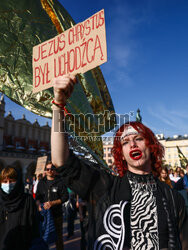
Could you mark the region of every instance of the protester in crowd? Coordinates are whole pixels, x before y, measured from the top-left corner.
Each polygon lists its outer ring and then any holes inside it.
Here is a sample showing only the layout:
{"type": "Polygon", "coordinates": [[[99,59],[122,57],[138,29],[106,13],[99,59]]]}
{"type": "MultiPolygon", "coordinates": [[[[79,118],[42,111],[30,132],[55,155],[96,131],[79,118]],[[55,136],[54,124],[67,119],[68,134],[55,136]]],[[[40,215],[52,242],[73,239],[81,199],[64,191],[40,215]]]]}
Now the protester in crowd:
{"type": "Polygon", "coordinates": [[[175,171],[177,172],[178,176],[180,176],[180,172],[181,168],[180,167],[176,167],[176,170],[175,171]]]}
{"type": "Polygon", "coordinates": [[[81,233],[80,248],[82,250],[86,250],[87,248],[87,243],[86,236],[88,228],[88,224],[87,209],[87,202],[85,201],[77,195],[76,198],[76,206],[79,212],[80,226],[81,233]]]}
{"type": "Polygon", "coordinates": [[[178,191],[182,190],[186,190],[188,194],[188,164],[186,167],[186,175],[185,173],[183,177],[183,174],[182,176],[177,182],[175,186],[175,187],[178,191]]]}
{"type": "Polygon", "coordinates": [[[184,178],[185,173],[183,169],[181,169],[179,173],[180,177],[183,178],[184,178]]]}
{"type": "Polygon", "coordinates": [[[62,231],[63,220],[62,209],[62,203],[66,202],[68,199],[68,192],[66,187],[56,174],[56,169],[53,167],[51,162],[48,162],[46,166],[46,177],[45,177],[39,181],[37,188],[36,197],[36,201],[38,205],[39,211],[41,211],[43,206],[44,210],[50,210],[52,214],[56,231],[57,235],[56,248],[57,250],[61,250],[65,247],[63,246],[62,231]]]}
{"type": "Polygon", "coordinates": [[[175,185],[175,189],[179,191],[184,198],[187,211],[188,214],[188,164],[186,167],[186,174],[179,179],[175,185]]]}
{"type": "Polygon", "coordinates": [[[139,122],[132,122],[122,125],[116,133],[114,140],[114,145],[112,151],[114,162],[118,170],[119,176],[112,175],[107,172],[100,169],[98,164],[93,167],[84,160],[77,158],[69,149],[66,133],[58,132],[54,130],[54,124],[57,123],[59,128],[63,129],[63,119],[59,119],[59,115],[64,115],[62,109],[73,90],[77,79],[71,75],[67,75],[53,80],[54,89],[53,116],[51,135],[51,148],[53,165],[57,167],[63,182],[83,199],[88,201],[89,218],[88,237],[88,249],[132,249],[136,250],[163,249],[188,249],[187,224],[187,215],[185,209],[185,204],[181,195],[164,183],[159,181],[158,177],[161,169],[162,159],[164,153],[164,149],[151,130],[139,122]]]}
{"type": "Polygon", "coordinates": [[[43,178],[43,174],[41,173],[39,174],[38,174],[37,178],[33,186],[33,198],[35,199],[36,198],[36,194],[37,188],[39,181],[43,178]]]}
{"type": "Polygon", "coordinates": [[[37,213],[37,208],[35,203],[31,195],[24,193],[24,187],[21,174],[19,171],[12,167],[6,167],[1,171],[0,176],[0,181],[1,185],[0,190],[0,250],[19,250],[23,249],[26,250],[33,246],[32,245],[33,240],[39,238],[39,227],[37,213]]]}
{"type": "Polygon", "coordinates": [[[34,186],[35,183],[37,178],[36,179],[36,175],[35,174],[32,178],[32,185],[34,186]]]}
{"type": "Polygon", "coordinates": [[[167,167],[162,167],[161,170],[159,178],[160,181],[164,182],[170,186],[172,189],[173,185],[170,179],[168,174],[168,170],[167,167]]]}
{"type": "Polygon", "coordinates": [[[174,175],[174,172],[172,168],[170,168],[169,171],[169,176],[170,180],[174,175]]]}
{"type": "Polygon", "coordinates": [[[181,177],[180,177],[178,172],[176,170],[174,171],[174,175],[175,176],[171,177],[171,180],[175,182],[176,184],[180,178],[181,180],[181,177]]]}
{"type": "Polygon", "coordinates": [[[185,173],[183,180],[184,178],[184,189],[186,189],[188,193],[188,164],[186,167],[186,175],[185,173]]]}
{"type": "Polygon", "coordinates": [[[30,194],[32,194],[32,183],[29,178],[26,178],[24,189],[24,192],[30,194]]]}

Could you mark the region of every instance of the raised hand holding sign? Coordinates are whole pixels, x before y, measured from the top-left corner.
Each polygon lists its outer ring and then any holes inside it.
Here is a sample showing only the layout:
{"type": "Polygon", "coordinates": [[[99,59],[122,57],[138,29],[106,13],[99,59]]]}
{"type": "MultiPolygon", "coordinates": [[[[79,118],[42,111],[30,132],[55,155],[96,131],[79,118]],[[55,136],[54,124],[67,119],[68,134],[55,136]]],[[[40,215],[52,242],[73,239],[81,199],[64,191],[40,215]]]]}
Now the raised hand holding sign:
{"type": "Polygon", "coordinates": [[[72,74],[83,73],[98,66],[107,61],[106,42],[105,22],[104,15],[104,10],[102,10],[97,13],[83,22],[76,25],[62,33],[53,38],[38,45],[33,48],[33,93],[52,87],[51,79],[71,73],[72,74]]]}

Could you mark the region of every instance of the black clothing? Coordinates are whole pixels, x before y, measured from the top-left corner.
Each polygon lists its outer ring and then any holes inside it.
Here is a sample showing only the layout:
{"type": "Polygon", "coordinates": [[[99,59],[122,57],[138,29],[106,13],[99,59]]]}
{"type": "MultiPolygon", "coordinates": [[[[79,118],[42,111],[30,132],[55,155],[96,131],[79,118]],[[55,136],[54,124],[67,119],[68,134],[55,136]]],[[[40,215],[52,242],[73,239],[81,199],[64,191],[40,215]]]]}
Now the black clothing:
{"type": "Polygon", "coordinates": [[[23,184],[21,180],[21,176],[18,176],[18,179],[14,188],[8,195],[0,188],[0,250],[12,250],[10,249],[18,250],[23,250],[21,249],[27,250],[31,245],[32,240],[39,237],[39,227],[37,213],[37,208],[35,202],[32,197],[32,196],[28,194],[24,194],[24,188],[23,184]]]}
{"type": "MultiPolygon", "coordinates": [[[[37,188],[36,196],[36,200],[40,200],[40,203],[44,203],[50,201],[59,200],[60,198],[62,203],[67,202],[69,195],[66,187],[58,176],[56,176],[54,180],[49,180],[45,177],[39,181],[37,188]]],[[[62,212],[63,214],[62,208],[62,204],[57,204],[59,205],[52,206],[50,209],[51,212],[53,217],[56,231],[57,235],[56,248],[58,250],[63,249],[62,229],[63,219],[62,212]]]]}
{"type": "Polygon", "coordinates": [[[185,189],[184,178],[180,178],[174,185],[173,188],[179,191],[184,190],[185,189]]]}
{"type": "Polygon", "coordinates": [[[77,211],[76,206],[76,202],[74,198],[75,197],[70,197],[69,200],[66,205],[66,211],[67,227],[67,234],[68,232],[67,238],[68,238],[74,235],[74,222],[76,217],[77,211]]]}
{"type": "Polygon", "coordinates": [[[83,201],[80,197],[79,200],[79,208],[80,224],[81,236],[80,245],[80,249],[85,250],[87,249],[87,239],[86,241],[87,237],[88,223],[87,209],[87,205],[86,201],[83,201]]]}
{"type": "Polygon", "coordinates": [[[8,212],[8,213],[16,211],[21,207],[23,202],[24,202],[24,198],[25,196],[23,195],[24,191],[24,187],[22,182],[21,177],[18,177],[18,179],[13,190],[9,194],[5,193],[0,187],[0,206],[1,204],[0,211],[0,222],[3,222],[5,218],[5,213],[8,212]]]}
{"type": "MultiPolygon", "coordinates": [[[[37,188],[36,196],[36,200],[39,200],[41,204],[42,203],[49,201],[53,201],[56,200],[61,199],[62,203],[66,202],[67,201],[69,197],[68,192],[66,187],[60,179],[61,178],[57,177],[53,180],[47,180],[47,178],[45,177],[39,181],[37,188]]],[[[54,217],[57,217],[62,216],[62,204],[60,204],[50,208],[54,217]]]]}
{"type": "MultiPolygon", "coordinates": [[[[118,250],[131,246],[131,226],[130,221],[131,203],[133,198],[131,185],[126,174],[123,178],[111,175],[105,171],[95,169],[100,166],[91,167],[87,161],[80,160],[71,154],[65,165],[59,168],[58,171],[64,183],[82,198],[88,201],[89,222],[88,233],[88,249],[98,249],[100,244],[103,248],[107,244],[118,250]]],[[[156,189],[157,211],[158,220],[164,220],[164,224],[158,222],[159,230],[159,249],[167,244],[164,238],[166,234],[166,228],[168,225],[168,245],[169,249],[177,250],[182,248],[179,245],[179,233],[182,229],[187,219],[185,212],[183,198],[176,192],[171,190],[166,184],[161,182],[157,179],[155,179],[157,190],[156,189]]],[[[152,250],[145,245],[143,249],[152,250]]]]}

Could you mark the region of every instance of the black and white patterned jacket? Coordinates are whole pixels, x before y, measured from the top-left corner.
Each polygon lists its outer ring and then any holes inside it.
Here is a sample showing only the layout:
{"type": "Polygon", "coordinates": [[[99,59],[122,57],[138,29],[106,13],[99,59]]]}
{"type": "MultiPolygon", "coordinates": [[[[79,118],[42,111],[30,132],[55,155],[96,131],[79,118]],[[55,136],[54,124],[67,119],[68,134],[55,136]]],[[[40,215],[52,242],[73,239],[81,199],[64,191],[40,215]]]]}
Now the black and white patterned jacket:
{"type": "MultiPolygon", "coordinates": [[[[68,187],[89,203],[88,213],[89,211],[88,240],[88,249],[131,249],[131,243],[132,239],[131,230],[131,221],[130,216],[132,196],[131,186],[129,181],[127,175],[121,178],[110,174],[106,171],[100,169],[100,166],[92,164],[92,167],[89,162],[81,160],[72,154],[71,154],[65,165],[61,167],[58,170],[63,181],[68,187]]],[[[188,239],[186,230],[188,221],[183,199],[179,193],[169,188],[165,183],[161,183],[158,179],[155,179],[157,185],[157,189],[161,194],[166,215],[162,219],[158,211],[158,221],[166,220],[168,227],[167,231],[168,235],[167,244],[169,250],[188,249],[188,239]]],[[[141,249],[161,249],[160,240],[156,246],[150,248],[146,245],[141,249]]]]}

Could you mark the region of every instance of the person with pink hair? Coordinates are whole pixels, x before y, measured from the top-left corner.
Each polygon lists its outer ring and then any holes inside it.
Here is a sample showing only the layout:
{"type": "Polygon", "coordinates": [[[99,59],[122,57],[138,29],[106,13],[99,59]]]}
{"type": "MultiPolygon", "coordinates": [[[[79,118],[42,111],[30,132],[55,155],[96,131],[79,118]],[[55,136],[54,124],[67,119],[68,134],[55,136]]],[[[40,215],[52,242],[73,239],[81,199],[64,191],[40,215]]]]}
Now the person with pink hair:
{"type": "Polygon", "coordinates": [[[75,75],[66,75],[53,79],[54,94],[53,107],[53,116],[51,136],[51,141],[52,163],[56,167],[63,182],[80,197],[88,202],[89,221],[88,230],[88,244],[87,249],[114,249],[123,250],[127,249],[138,250],[170,249],[173,250],[188,249],[187,227],[188,223],[184,200],[181,195],[164,183],[158,180],[159,174],[161,170],[162,160],[164,153],[164,149],[150,129],[140,122],[130,122],[123,125],[117,130],[114,139],[114,145],[112,149],[112,154],[114,158],[114,163],[119,175],[115,176],[104,170],[97,164],[91,164],[86,160],[82,160],[75,156],[69,148],[66,131],[62,133],[63,125],[63,120],[58,117],[65,117],[62,110],[66,104],[67,99],[72,95],[76,81],[75,75]],[[57,122],[62,131],[54,131],[57,122]]]}

